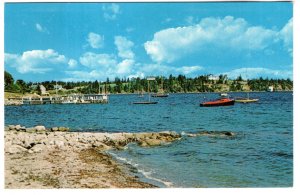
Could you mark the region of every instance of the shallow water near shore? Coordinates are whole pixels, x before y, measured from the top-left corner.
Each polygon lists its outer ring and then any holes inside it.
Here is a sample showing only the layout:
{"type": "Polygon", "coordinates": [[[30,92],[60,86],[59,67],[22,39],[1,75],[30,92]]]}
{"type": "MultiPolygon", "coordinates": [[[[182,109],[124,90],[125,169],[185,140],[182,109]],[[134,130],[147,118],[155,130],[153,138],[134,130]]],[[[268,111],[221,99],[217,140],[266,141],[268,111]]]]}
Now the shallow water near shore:
{"type": "MultiPolygon", "coordinates": [[[[214,93],[206,94],[172,94],[167,98],[152,98],[160,103],[153,105],[133,105],[132,102],[142,100],[135,95],[111,95],[109,104],[49,105],[5,106],[5,125],[14,124],[19,124],[29,127],[41,124],[47,127],[62,126],[70,127],[72,131],[117,132],[157,132],[165,130],[177,131],[183,135],[182,139],[167,145],[150,148],[142,148],[134,144],[128,145],[124,151],[109,151],[116,159],[129,164],[137,169],[137,174],[143,175],[145,180],[161,187],[289,187],[293,185],[293,92],[279,92],[269,93],[263,92],[261,93],[250,93],[250,98],[259,98],[259,102],[250,104],[236,104],[232,106],[211,108],[199,107],[199,103],[205,100],[217,98],[219,94],[214,93]],[[234,137],[208,136],[188,137],[187,133],[196,133],[200,131],[229,131],[235,133],[234,137]]],[[[246,97],[246,93],[229,93],[234,97],[246,97]]]]}

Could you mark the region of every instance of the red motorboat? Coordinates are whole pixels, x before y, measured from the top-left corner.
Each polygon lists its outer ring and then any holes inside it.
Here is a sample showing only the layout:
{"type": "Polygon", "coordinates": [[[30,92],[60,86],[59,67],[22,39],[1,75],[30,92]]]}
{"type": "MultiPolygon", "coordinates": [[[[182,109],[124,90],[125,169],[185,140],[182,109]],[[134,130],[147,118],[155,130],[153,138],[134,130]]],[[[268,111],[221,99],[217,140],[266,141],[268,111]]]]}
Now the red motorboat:
{"type": "Polygon", "coordinates": [[[227,98],[224,97],[213,101],[204,102],[199,105],[202,107],[207,107],[222,106],[227,106],[234,105],[235,101],[234,99],[227,98]]]}

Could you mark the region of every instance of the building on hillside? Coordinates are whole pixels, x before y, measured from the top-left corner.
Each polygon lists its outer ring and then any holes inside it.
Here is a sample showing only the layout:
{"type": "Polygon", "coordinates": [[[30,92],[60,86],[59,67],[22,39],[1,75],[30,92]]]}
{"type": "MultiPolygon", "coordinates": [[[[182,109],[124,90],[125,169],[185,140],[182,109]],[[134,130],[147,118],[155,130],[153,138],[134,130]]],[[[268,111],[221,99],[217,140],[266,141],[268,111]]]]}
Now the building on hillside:
{"type": "Polygon", "coordinates": [[[40,91],[42,96],[43,95],[49,95],[49,94],[46,89],[43,85],[39,85],[40,91]]]}
{"type": "Polygon", "coordinates": [[[215,76],[211,74],[209,75],[208,76],[208,80],[218,81],[219,80],[219,76],[215,76]]]}
{"type": "Polygon", "coordinates": [[[33,90],[37,90],[38,86],[37,84],[33,84],[29,87],[33,90]]]}
{"type": "Polygon", "coordinates": [[[273,92],[274,91],[274,87],[273,86],[269,86],[267,91],[269,92],[273,92]]]}
{"type": "Polygon", "coordinates": [[[57,90],[63,90],[63,89],[62,85],[54,85],[54,89],[57,90]]]}

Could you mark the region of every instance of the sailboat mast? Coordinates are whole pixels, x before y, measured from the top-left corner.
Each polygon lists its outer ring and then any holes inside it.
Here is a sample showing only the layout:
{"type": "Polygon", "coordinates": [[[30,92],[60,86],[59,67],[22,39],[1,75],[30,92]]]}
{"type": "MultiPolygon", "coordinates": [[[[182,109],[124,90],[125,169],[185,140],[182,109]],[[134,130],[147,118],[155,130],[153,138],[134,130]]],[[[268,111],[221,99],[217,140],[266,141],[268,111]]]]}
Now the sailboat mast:
{"type": "Polygon", "coordinates": [[[164,93],[164,88],[163,83],[164,81],[162,76],[161,78],[162,89],[162,93],[164,93]]]}
{"type": "Polygon", "coordinates": [[[100,80],[98,83],[98,94],[100,94],[100,80]]]}
{"type": "Polygon", "coordinates": [[[148,81],[148,91],[149,101],[150,103],[150,90],[149,79],[148,81]]]}
{"type": "Polygon", "coordinates": [[[149,77],[148,79],[147,77],[148,85],[148,89],[149,101],[150,103],[150,81],[155,81],[155,78],[153,77],[149,77]]]}
{"type": "Polygon", "coordinates": [[[57,95],[58,97],[57,90],[58,86],[57,85],[57,80],[56,82],[56,88],[55,86],[56,90],[56,101],[57,99],[57,95]]]}

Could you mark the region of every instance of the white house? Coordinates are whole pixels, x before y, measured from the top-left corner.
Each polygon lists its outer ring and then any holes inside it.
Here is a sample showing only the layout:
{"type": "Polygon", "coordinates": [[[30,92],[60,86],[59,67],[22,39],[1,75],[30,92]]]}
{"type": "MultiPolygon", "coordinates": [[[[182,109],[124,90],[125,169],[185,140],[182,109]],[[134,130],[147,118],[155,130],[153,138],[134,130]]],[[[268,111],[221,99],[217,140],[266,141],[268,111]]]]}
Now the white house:
{"type": "Polygon", "coordinates": [[[273,92],[274,91],[274,87],[273,86],[269,86],[268,89],[269,92],[273,92]]]}
{"type": "Polygon", "coordinates": [[[57,90],[55,89],[59,90],[62,90],[63,89],[62,85],[54,85],[54,89],[57,90]]]}
{"type": "Polygon", "coordinates": [[[219,76],[215,76],[211,74],[208,76],[208,80],[218,81],[219,80],[219,76]]]}

